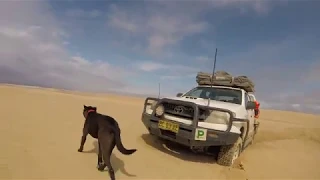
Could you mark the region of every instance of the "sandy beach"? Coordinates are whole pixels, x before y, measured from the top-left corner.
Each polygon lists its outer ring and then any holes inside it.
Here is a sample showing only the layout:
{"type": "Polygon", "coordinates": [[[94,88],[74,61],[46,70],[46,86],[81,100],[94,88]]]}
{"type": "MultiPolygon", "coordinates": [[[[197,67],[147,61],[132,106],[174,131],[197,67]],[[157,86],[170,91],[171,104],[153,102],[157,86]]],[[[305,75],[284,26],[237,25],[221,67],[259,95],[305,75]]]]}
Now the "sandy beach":
{"type": "Polygon", "coordinates": [[[262,110],[260,119],[261,127],[254,144],[245,150],[238,161],[243,164],[244,170],[237,167],[223,167],[216,164],[214,159],[210,156],[194,154],[185,148],[173,145],[164,145],[162,141],[149,136],[141,121],[141,115],[144,99],[140,98],[114,95],[96,95],[88,93],[73,92],[49,89],[34,88],[10,85],[0,85],[1,108],[0,119],[1,123],[0,128],[1,147],[0,152],[0,179],[109,179],[108,172],[99,172],[96,168],[97,157],[96,153],[97,147],[96,140],[88,136],[84,149],[84,153],[77,152],[80,141],[84,119],[82,112],[83,104],[98,107],[98,112],[112,116],[118,121],[122,132],[122,142],[126,148],[135,148],[139,150],[131,156],[122,155],[115,147],[112,157],[112,163],[115,170],[117,179],[245,179],[320,179],[320,116],[299,113],[270,110],[262,110]]]}

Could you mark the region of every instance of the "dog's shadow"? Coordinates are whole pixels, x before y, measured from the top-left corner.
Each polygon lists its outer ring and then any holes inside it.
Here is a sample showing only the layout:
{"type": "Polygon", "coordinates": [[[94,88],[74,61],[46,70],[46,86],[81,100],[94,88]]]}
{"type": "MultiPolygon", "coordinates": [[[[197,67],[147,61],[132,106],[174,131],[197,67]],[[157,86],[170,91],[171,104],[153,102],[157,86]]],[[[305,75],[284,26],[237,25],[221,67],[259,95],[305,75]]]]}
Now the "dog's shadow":
{"type": "MultiPolygon", "coordinates": [[[[115,153],[112,153],[111,156],[111,163],[115,173],[119,170],[124,174],[127,176],[131,177],[135,177],[137,176],[129,173],[128,173],[124,167],[124,162],[120,159],[113,154],[115,153]]],[[[98,155],[99,149],[98,145],[98,141],[94,141],[93,144],[94,148],[88,151],[83,151],[83,153],[96,153],[97,157],[98,155]]]]}
{"type": "Polygon", "coordinates": [[[148,145],[162,152],[170,155],[176,158],[178,158],[185,161],[188,161],[200,163],[207,163],[211,164],[216,162],[217,154],[217,150],[219,149],[214,149],[215,153],[211,155],[203,154],[204,153],[197,154],[193,152],[189,149],[180,145],[171,142],[163,139],[161,139],[149,134],[143,134],[141,137],[147,145],[148,145]]]}

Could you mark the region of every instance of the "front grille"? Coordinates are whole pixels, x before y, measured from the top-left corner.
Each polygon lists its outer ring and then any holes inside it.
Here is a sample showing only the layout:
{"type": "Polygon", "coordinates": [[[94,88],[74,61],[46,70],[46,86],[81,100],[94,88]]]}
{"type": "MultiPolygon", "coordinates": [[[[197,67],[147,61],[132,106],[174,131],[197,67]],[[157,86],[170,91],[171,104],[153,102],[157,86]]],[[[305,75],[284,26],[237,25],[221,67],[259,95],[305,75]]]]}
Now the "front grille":
{"type": "Polygon", "coordinates": [[[192,107],[184,106],[175,104],[167,103],[163,103],[165,109],[165,113],[168,114],[179,117],[182,117],[186,119],[191,119],[189,120],[193,119],[193,117],[194,111],[192,107]]]}
{"type": "MultiPolygon", "coordinates": [[[[194,111],[193,107],[181,105],[169,103],[164,102],[166,103],[163,103],[165,109],[165,113],[171,115],[184,118],[185,119],[193,120],[194,115],[194,111]]],[[[199,109],[199,116],[198,116],[200,120],[205,118],[202,116],[205,114],[205,110],[201,109],[199,109]]]]}

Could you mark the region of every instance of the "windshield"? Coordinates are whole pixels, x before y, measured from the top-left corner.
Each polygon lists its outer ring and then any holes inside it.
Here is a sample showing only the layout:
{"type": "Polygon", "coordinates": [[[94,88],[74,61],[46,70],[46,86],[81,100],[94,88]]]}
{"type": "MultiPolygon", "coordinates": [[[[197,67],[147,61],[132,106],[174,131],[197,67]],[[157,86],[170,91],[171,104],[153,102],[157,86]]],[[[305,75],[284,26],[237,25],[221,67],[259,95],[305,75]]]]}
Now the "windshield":
{"type": "Polygon", "coordinates": [[[220,101],[232,103],[241,105],[242,99],[242,93],[240,90],[224,88],[214,87],[196,87],[188,92],[184,95],[182,96],[191,96],[191,97],[207,99],[210,97],[211,100],[215,100],[220,101]]]}

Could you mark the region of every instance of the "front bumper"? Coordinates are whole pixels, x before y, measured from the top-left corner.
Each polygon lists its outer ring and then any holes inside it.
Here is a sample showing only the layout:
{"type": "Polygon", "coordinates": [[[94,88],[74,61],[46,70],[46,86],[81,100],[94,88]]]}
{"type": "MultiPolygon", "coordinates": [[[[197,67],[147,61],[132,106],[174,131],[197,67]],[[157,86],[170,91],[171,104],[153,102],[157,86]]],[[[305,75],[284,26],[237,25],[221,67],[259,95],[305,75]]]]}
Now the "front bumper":
{"type": "Polygon", "coordinates": [[[195,140],[195,136],[196,130],[192,125],[187,125],[180,123],[179,124],[179,129],[178,133],[175,133],[168,131],[160,129],[158,127],[159,118],[156,117],[146,113],[144,112],[142,115],[142,121],[146,128],[148,129],[149,133],[159,137],[185,146],[192,147],[202,147],[217,146],[233,144],[235,143],[239,136],[239,134],[233,133],[229,131],[230,132],[224,132],[215,130],[207,129],[206,141],[195,140]]]}

